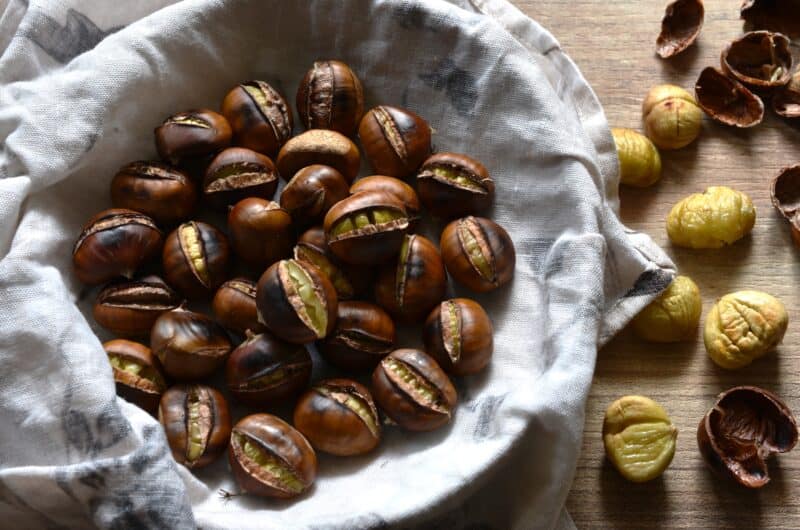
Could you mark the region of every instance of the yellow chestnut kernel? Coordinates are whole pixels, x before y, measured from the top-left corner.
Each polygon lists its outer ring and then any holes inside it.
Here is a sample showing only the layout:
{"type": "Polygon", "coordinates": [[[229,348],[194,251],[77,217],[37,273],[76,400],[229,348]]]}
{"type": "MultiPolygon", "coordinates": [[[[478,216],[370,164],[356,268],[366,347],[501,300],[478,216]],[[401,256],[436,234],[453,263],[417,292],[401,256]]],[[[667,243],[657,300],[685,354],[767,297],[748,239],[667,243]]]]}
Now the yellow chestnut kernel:
{"type": "Polygon", "coordinates": [[[622,184],[638,187],[647,187],[658,181],[661,177],[661,159],[658,151],[654,144],[645,136],[631,129],[612,128],[612,134],[614,138],[618,155],[620,170],[620,180],[622,184]]]}
{"type": "Polygon", "coordinates": [[[664,292],[663,292],[637,315],[632,322],[633,329],[637,336],[645,340],[655,342],[676,342],[693,339],[699,324],[702,308],[702,302],[699,290],[695,282],[686,276],[677,276],[664,292]]]}
{"type": "Polygon", "coordinates": [[[703,114],[695,99],[690,93],[678,86],[665,84],[655,86],[650,90],[643,103],[643,117],[645,133],[655,145],[662,149],[678,149],[684,147],[694,141],[701,131],[703,114]]]}
{"type": "Polygon", "coordinates": [[[756,211],[751,200],[746,194],[724,186],[706,188],[704,193],[693,194],[679,201],[668,214],[666,225],[668,236],[674,245],[691,248],[720,248],[727,244],[733,243],[748,234],[755,224],[756,211]]]}
{"type": "Polygon", "coordinates": [[[718,365],[727,369],[736,369],[748,365],[754,360],[765,355],[776,347],[782,339],[788,326],[788,315],[782,302],[769,294],[752,290],[746,290],[727,294],[716,303],[707,316],[704,331],[704,343],[709,356],[718,365]]]}
{"type": "Polygon", "coordinates": [[[658,403],[644,396],[630,395],[618,399],[609,406],[604,417],[603,438],[606,455],[622,476],[633,482],[643,482],[651,480],[661,475],[671,462],[674,455],[677,435],[677,429],[672,423],[665,410],[658,403]]]}

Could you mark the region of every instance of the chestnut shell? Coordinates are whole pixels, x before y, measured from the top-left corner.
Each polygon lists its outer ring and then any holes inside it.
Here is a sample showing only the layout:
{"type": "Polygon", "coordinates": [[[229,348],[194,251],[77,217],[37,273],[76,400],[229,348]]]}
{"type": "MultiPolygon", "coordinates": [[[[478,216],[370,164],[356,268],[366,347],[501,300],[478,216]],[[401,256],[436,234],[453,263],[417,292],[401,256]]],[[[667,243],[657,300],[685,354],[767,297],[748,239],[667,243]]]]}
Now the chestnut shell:
{"type": "Polygon", "coordinates": [[[154,131],[157,150],[161,158],[175,164],[179,163],[183,159],[203,156],[213,153],[230,145],[232,134],[231,126],[223,115],[208,109],[193,109],[175,114],[169,117],[154,131]]]}
{"type": "Polygon", "coordinates": [[[335,131],[320,129],[312,129],[290,139],[281,149],[277,156],[276,163],[280,174],[283,179],[288,180],[304,167],[316,164],[330,166],[339,171],[349,184],[354,180],[360,168],[360,153],[357,146],[346,136],[335,131]]]}
{"type": "Polygon", "coordinates": [[[248,197],[272,198],[278,186],[278,171],[270,158],[253,150],[239,147],[232,147],[224,150],[215,157],[206,169],[203,187],[204,196],[211,205],[220,209],[224,208],[248,197]],[[224,179],[225,173],[234,172],[239,175],[244,175],[248,177],[240,177],[238,182],[226,185],[220,185],[219,181],[224,179]],[[257,174],[257,181],[253,180],[257,174]]]}
{"type": "Polygon", "coordinates": [[[793,240],[796,246],[800,247],[800,203],[800,165],[794,165],[782,169],[777,176],[773,179],[771,187],[771,200],[774,207],[789,221],[793,240]]]}
{"type": "Polygon", "coordinates": [[[656,42],[658,56],[668,58],[678,54],[686,49],[694,43],[702,28],[704,19],[704,5],[702,0],[676,0],[667,5],[661,25],[661,31],[656,42]]]}
{"type": "Polygon", "coordinates": [[[357,371],[373,369],[382,358],[393,350],[396,339],[396,327],[390,316],[379,306],[364,301],[343,301],[338,304],[338,313],[335,330],[322,341],[317,343],[318,350],[324,359],[331,364],[344,370],[357,371]]]}
{"type": "Polygon", "coordinates": [[[163,248],[162,261],[165,278],[169,284],[189,298],[199,298],[210,295],[227,279],[230,253],[228,240],[222,232],[210,224],[197,221],[190,221],[179,226],[168,235],[163,248]],[[196,229],[196,233],[200,244],[200,251],[207,274],[205,279],[198,274],[191,257],[186,253],[190,250],[184,248],[180,235],[182,229],[192,224],[196,229]]]}
{"type": "Polygon", "coordinates": [[[340,172],[329,166],[315,164],[302,169],[295,174],[283,189],[280,198],[280,205],[291,215],[294,222],[300,226],[307,226],[321,221],[332,206],[349,195],[348,183],[340,172]]]}
{"type": "Polygon", "coordinates": [[[241,84],[229,91],[223,100],[220,111],[228,120],[233,130],[236,145],[259,152],[271,157],[275,156],[283,144],[287,142],[291,136],[293,127],[293,119],[291,110],[286,100],[274,87],[263,81],[253,80],[241,84]],[[261,95],[265,104],[261,104],[252,96],[251,91],[261,95]]]}
{"type": "Polygon", "coordinates": [[[414,173],[431,153],[431,129],[427,122],[417,114],[407,109],[383,105],[371,109],[365,114],[359,125],[358,134],[367,157],[375,173],[399,178],[406,177],[414,173]]]}
{"type": "Polygon", "coordinates": [[[123,358],[131,360],[154,372],[154,381],[150,382],[146,381],[142,382],[136,375],[129,373],[112,366],[117,395],[152,414],[156,412],[162,395],[166,388],[166,382],[158,359],[154,356],[149,348],[142,344],[124,339],[114,339],[103,344],[104,349],[109,356],[113,354],[123,358]]]}
{"type": "Polygon", "coordinates": [[[299,86],[296,97],[296,105],[299,118],[307,129],[331,129],[348,136],[353,136],[364,111],[364,98],[362,85],[359,79],[348,65],[339,60],[316,61],[312,68],[306,73],[299,86]]]}
{"type": "Polygon", "coordinates": [[[782,117],[791,119],[796,118],[800,118],[800,71],[796,71],[787,85],[783,87],[776,89],[772,98],[772,107],[775,113],[782,117]]]}
{"type": "Polygon", "coordinates": [[[743,0],[740,9],[741,18],[745,20],[745,27],[749,30],[758,30],[762,29],[781,32],[792,38],[800,37],[800,20],[798,16],[798,6],[796,0],[743,0]]]}
{"type": "Polygon", "coordinates": [[[275,202],[256,197],[251,197],[239,201],[228,213],[228,227],[231,245],[236,255],[249,265],[260,272],[278,260],[291,256],[294,240],[294,235],[291,216],[275,202]]]}
{"type": "Polygon", "coordinates": [[[212,308],[217,321],[226,328],[243,335],[249,330],[255,333],[265,331],[265,326],[258,321],[255,297],[256,293],[256,282],[245,278],[235,278],[222,284],[215,294],[212,303],[212,308]]]}
{"type": "Polygon", "coordinates": [[[762,122],[764,114],[764,105],[760,98],[737,81],[728,77],[721,71],[712,67],[707,67],[701,73],[696,83],[695,92],[698,105],[713,119],[723,124],[743,128],[752,127],[762,122]]]}
{"type": "Polygon", "coordinates": [[[181,299],[160,277],[151,275],[140,279],[111,283],[105,286],[99,293],[93,308],[93,315],[96,322],[103,327],[116,335],[126,337],[138,337],[149,336],[151,328],[158,317],[165,312],[175,309],[180,305],[181,299]]]}
{"type": "Polygon", "coordinates": [[[721,64],[724,72],[754,90],[761,90],[770,89],[786,85],[790,81],[793,61],[788,38],[782,34],[765,31],[756,31],[747,33],[727,46],[721,54],[721,64]]]}
{"type": "Polygon", "coordinates": [[[443,152],[435,154],[424,161],[417,177],[417,186],[420,199],[427,209],[434,215],[446,218],[452,218],[477,213],[489,207],[494,197],[495,189],[494,182],[483,164],[467,155],[443,152]],[[467,176],[474,184],[474,189],[468,188],[438,176],[435,172],[436,169],[443,169],[460,173],[467,176]]]}
{"type": "Polygon", "coordinates": [[[509,235],[500,225],[489,219],[478,217],[468,217],[453,221],[446,226],[442,233],[440,247],[443,261],[449,273],[456,281],[477,292],[487,292],[502,286],[511,281],[514,273],[516,257],[514,245],[509,235]],[[473,265],[467,253],[463,247],[459,235],[459,227],[461,223],[474,221],[485,239],[494,264],[494,275],[492,279],[484,278],[473,265]]]}

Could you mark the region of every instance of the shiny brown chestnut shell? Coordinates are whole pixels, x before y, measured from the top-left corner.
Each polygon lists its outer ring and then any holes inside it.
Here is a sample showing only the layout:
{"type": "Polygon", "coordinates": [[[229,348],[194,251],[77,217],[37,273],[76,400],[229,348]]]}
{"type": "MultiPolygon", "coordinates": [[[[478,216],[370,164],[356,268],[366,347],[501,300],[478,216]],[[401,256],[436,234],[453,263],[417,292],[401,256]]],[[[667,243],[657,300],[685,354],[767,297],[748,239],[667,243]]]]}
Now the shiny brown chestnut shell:
{"type": "Polygon", "coordinates": [[[348,183],[352,183],[360,168],[360,154],[356,145],[347,137],[335,131],[319,129],[312,129],[292,138],[281,149],[277,157],[276,163],[280,174],[283,179],[288,180],[302,168],[313,165],[324,165],[332,167],[341,173],[348,183]]]}
{"type": "Polygon", "coordinates": [[[362,84],[350,67],[342,62],[333,60],[316,61],[301,81],[296,96],[296,105],[299,119],[306,129],[327,129],[334,130],[348,136],[354,135],[364,111],[364,98],[362,84]]]}
{"type": "Polygon", "coordinates": [[[349,195],[349,187],[348,183],[339,171],[329,166],[315,164],[299,170],[286,185],[281,193],[280,204],[292,217],[295,223],[300,226],[308,226],[322,221],[325,215],[333,205],[349,195]]]}
{"type": "Polygon", "coordinates": [[[338,300],[346,300],[351,299],[364,292],[371,286],[374,278],[373,269],[369,267],[342,263],[331,251],[327,244],[323,228],[319,226],[306,230],[299,239],[294,249],[294,259],[300,260],[315,266],[330,280],[336,291],[338,300]]]}
{"type": "Polygon", "coordinates": [[[233,147],[224,150],[215,157],[206,170],[203,186],[204,197],[211,205],[217,208],[224,208],[248,197],[258,197],[266,199],[271,199],[276,191],[278,183],[278,172],[271,159],[265,155],[249,149],[238,147],[233,147]]]}
{"type": "Polygon", "coordinates": [[[222,232],[210,224],[197,221],[190,221],[182,224],[168,235],[164,245],[162,260],[165,278],[168,283],[189,298],[197,298],[209,296],[227,279],[230,254],[228,240],[222,232]]]}
{"type": "Polygon", "coordinates": [[[493,351],[493,325],[484,309],[475,301],[464,298],[457,298],[442,302],[430,314],[424,324],[423,337],[426,353],[432,356],[446,372],[461,376],[479,373],[489,364],[493,351]]]}
{"type": "Polygon", "coordinates": [[[259,318],[277,337],[292,343],[301,344],[324,338],[334,329],[338,302],[335,289],[325,275],[314,266],[298,260],[282,260],[275,263],[266,270],[258,282],[256,298],[259,318]]]}
{"type": "Polygon", "coordinates": [[[783,87],[776,89],[772,97],[772,107],[776,114],[785,118],[791,119],[800,117],[800,71],[796,71],[787,85],[783,87]]]}
{"type": "Polygon", "coordinates": [[[223,115],[208,109],[194,109],[175,114],[169,117],[154,131],[157,151],[161,158],[171,163],[176,164],[186,158],[198,157],[216,152],[230,145],[232,137],[231,126],[223,115]]]}
{"type": "Polygon", "coordinates": [[[375,288],[375,298],[377,303],[398,319],[407,322],[415,322],[427,315],[444,297],[447,286],[447,277],[442,259],[436,246],[425,237],[415,234],[405,236],[396,262],[383,267],[379,273],[375,288]]]}
{"type": "Polygon", "coordinates": [[[228,213],[228,226],[231,244],[237,256],[258,271],[262,271],[277,260],[291,256],[294,239],[291,216],[275,202],[253,197],[244,199],[236,204],[228,213]]]}
{"type": "Polygon", "coordinates": [[[217,390],[209,386],[181,384],[168,389],[162,397],[158,409],[158,418],[163,428],[173,456],[176,461],[191,469],[201,468],[213,463],[225,450],[231,435],[231,420],[228,405],[223,395],[217,390]]]}
{"type": "Polygon", "coordinates": [[[458,282],[476,292],[488,292],[512,281],[516,258],[514,245],[509,235],[500,225],[489,219],[471,216],[453,221],[445,227],[441,237],[440,246],[443,260],[449,274],[458,282]]]}
{"type": "Polygon", "coordinates": [[[354,182],[350,188],[350,193],[353,194],[364,191],[380,191],[389,193],[397,197],[404,204],[409,220],[409,232],[415,231],[421,216],[421,204],[417,193],[412,187],[402,180],[392,177],[381,175],[372,175],[359,179],[354,182]]]}
{"type": "Polygon", "coordinates": [[[163,235],[152,218],[141,213],[126,209],[109,209],[96,214],[85,224],[73,249],[73,269],[78,280],[85,284],[94,285],[104,283],[119,277],[132,278],[139,267],[157,255],[163,243],[163,235]]]}
{"type": "Polygon", "coordinates": [[[114,207],[131,209],[148,215],[159,223],[168,224],[176,223],[188,218],[194,209],[197,198],[197,190],[195,185],[187,174],[162,162],[146,161],[136,161],[128,164],[120,169],[111,181],[111,200],[114,207]]]}
{"type": "Polygon", "coordinates": [[[325,217],[324,228],[328,245],[333,253],[340,259],[348,263],[367,265],[379,264],[397,254],[409,226],[408,215],[401,201],[390,193],[374,191],[356,193],[334,205],[325,217]]]}
{"type": "Polygon", "coordinates": [[[291,136],[293,127],[293,120],[291,110],[285,98],[267,82],[254,80],[239,85],[228,92],[221,105],[222,114],[227,118],[233,128],[236,145],[274,157],[291,136]]]}
{"type": "Polygon", "coordinates": [[[713,119],[723,124],[743,128],[752,127],[762,122],[764,114],[764,105],[760,98],[737,81],[727,76],[721,71],[712,67],[707,67],[701,73],[696,83],[695,92],[697,103],[705,113],[713,119]]]}
{"type": "Polygon", "coordinates": [[[226,363],[226,384],[230,392],[240,401],[248,405],[257,407],[268,406],[294,396],[307,387],[311,377],[312,360],[305,346],[282,341],[267,332],[256,335],[248,332],[248,338],[232,352],[226,363]]]}
{"type": "Polygon", "coordinates": [[[124,339],[116,339],[104,343],[103,347],[108,356],[113,372],[117,395],[152,414],[156,412],[161,397],[167,386],[158,360],[145,345],[124,339]]]}
{"type": "Polygon", "coordinates": [[[243,335],[249,330],[255,333],[259,333],[266,330],[265,326],[258,321],[255,297],[256,293],[256,282],[245,278],[235,278],[222,284],[215,294],[212,303],[212,308],[217,321],[226,328],[243,335]]]}
{"type": "Polygon", "coordinates": [[[712,469],[750,488],[760,488],[770,481],[766,461],[772,454],[789,452],[796,444],[798,437],[797,425],[793,414],[784,402],[774,394],[761,388],[749,386],[738,386],[720,394],[714,406],[699,423],[697,434],[698,446],[703,457],[712,469]]]}
{"type": "Polygon", "coordinates": [[[425,120],[409,110],[385,105],[370,109],[361,120],[358,133],[367,158],[375,173],[399,178],[406,177],[414,173],[431,153],[431,129],[425,120]]]}
{"type": "Polygon", "coordinates": [[[317,472],[317,460],[315,452],[306,438],[298,431],[280,418],[267,414],[253,414],[242,419],[233,428],[228,452],[229,462],[235,478],[243,492],[265,497],[288,498],[296,497],[312,486],[317,472]]]}
{"type": "Polygon", "coordinates": [[[402,427],[414,431],[428,431],[441,427],[451,420],[457,401],[457,393],[450,380],[433,358],[418,349],[398,349],[382,359],[375,369],[372,376],[372,393],[381,410],[393,421],[402,427]]]}
{"type": "Polygon", "coordinates": [[[381,438],[380,417],[371,395],[366,387],[355,381],[348,379],[328,379],[317,383],[299,399],[294,411],[293,420],[294,425],[309,441],[316,450],[339,456],[349,456],[367,453],[377,446],[381,438]]]}
{"type": "Polygon", "coordinates": [[[790,81],[793,61],[788,38],[780,33],[774,33],[767,31],[754,31],[746,34],[733,42],[724,49],[721,55],[721,63],[723,71],[743,84],[755,90],[761,90],[772,89],[786,85],[790,81]]]}
{"type": "Polygon", "coordinates": [[[105,286],[99,293],[93,308],[93,317],[98,324],[116,335],[126,337],[138,337],[149,336],[153,324],[158,317],[165,312],[175,309],[180,305],[181,299],[161,278],[152,275],[139,279],[112,283],[105,286]]]}
{"type": "Polygon", "coordinates": [[[224,362],[231,349],[231,343],[224,329],[212,319],[205,315],[186,310],[181,307],[161,315],[156,321],[151,332],[150,343],[153,353],[158,357],[166,375],[178,380],[198,380],[213,374],[224,362]]]}
{"type": "Polygon", "coordinates": [[[466,155],[454,153],[437,153],[424,161],[417,176],[417,187],[420,200],[427,210],[436,216],[446,218],[458,217],[480,212],[490,206],[494,198],[495,186],[486,168],[478,161],[466,155]]]}
{"type": "Polygon", "coordinates": [[[396,338],[396,327],[390,316],[379,306],[364,301],[343,301],[338,303],[338,312],[336,326],[332,333],[322,341],[317,343],[318,351],[327,362],[343,370],[360,371],[373,369],[380,360],[394,349],[396,338]]]}
{"type": "Polygon", "coordinates": [[[702,28],[704,19],[704,5],[702,0],[676,0],[667,5],[661,25],[661,31],[656,42],[658,56],[665,58],[669,58],[685,50],[694,43],[702,28]]]}

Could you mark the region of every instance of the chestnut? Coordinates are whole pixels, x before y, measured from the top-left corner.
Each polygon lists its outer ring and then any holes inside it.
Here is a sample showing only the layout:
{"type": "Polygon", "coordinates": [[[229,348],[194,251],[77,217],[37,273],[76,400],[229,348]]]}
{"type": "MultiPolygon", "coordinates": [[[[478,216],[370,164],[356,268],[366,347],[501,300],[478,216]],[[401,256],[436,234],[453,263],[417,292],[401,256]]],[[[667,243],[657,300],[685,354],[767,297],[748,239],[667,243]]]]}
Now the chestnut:
{"type": "Polygon", "coordinates": [[[337,310],[337,299],[336,292],[329,280],[314,266],[298,260],[281,260],[268,268],[258,281],[256,297],[259,319],[263,323],[278,337],[289,342],[301,344],[324,338],[334,329],[337,310]]]}
{"type": "Polygon", "coordinates": [[[463,297],[444,301],[433,310],[425,321],[423,336],[426,352],[433,357],[444,370],[452,374],[461,376],[479,373],[487,366],[491,359],[493,351],[493,327],[491,321],[485,311],[477,302],[463,297]]]}
{"type": "Polygon", "coordinates": [[[291,216],[275,202],[255,197],[251,197],[238,202],[228,213],[228,227],[232,246],[236,255],[252,267],[262,271],[277,260],[291,256],[294,239],[291,216]]]}
{"type": "Polygon", "coordinates": [[[338,304],[338,311],[335,329],[327,338],[317,343],[318,351],[325,360],[338,368],[350,371],[372,370],[379,361],[393,350],[396,338],[395,325],[390,316],[380,307],[370,303],[359,301],[343,301],[338,304]]]}
{"type": "Polygon", "coordinates": [[[161,397],[167,386],[157,358],[153,356],[150,349],[142,344],[122,339],[114,339],[103,344],[113,372],[117,395],[152,414],[156,412],[161,397]]]}
{"type": "Polygon", "coordinates": [[[393,421],[405,429],[416,431],[426,431],[433,430],[449,422],[454,412],[457,401],[456,390],[447,376],[433,359],[422,351],[414,349],[398,349],[382,359],[375,369],[372,376],[372,389],[374,397],[383,412],[393,421]]]}
{"type": "Polygon", "coordinates": [[[425,160],[417,176],[417,186],[421,202],[433,215],[445,218],[459,217],[480,212],[490,206],[494,196],[495,186],[486,168],[478,161],[463,154],[451,153],[438,153],[425,160]]]}
{"type": "Polygon", "coordinates": [[[358,133],[367,158],[375,173],[399,178],[406,177],[414,173],[431,153],[431,129],[425,120],[409,110],[390,106],[378,106],[368,111],[361,120],[358,133]]]}
{"type": "Polygon", "coordinates": [[[324,228],[328,245],[333,253],[341,260],[351,264],[372,265],[382,263],[398,253],[409,226],[409,219],[402,202],[393,195],[385,192],[370,191],[355,194],[337,203],[327,214],[324,221],[324,228]]]}
{"type": "Polygon", "coordinates": [[[160,361],[166,374],[175,379],[182,380],[195,380],[209,376],[224,362],[231,349],[231,344],[225,330],[213,320],[205,315],[180,308],[164,313],[156,321],[150,334],[150,346],[160,361]]]}
{"type": "Polygon", "coordinates": [[[271,159],[255,151],[239,147],[233,147],[224,150],[217,155],[206,169],[203,187],[204,196],[211,205],[217,208],[224,208],[248,197],[254,196],[271,199],[277,189],[278,181],[278,173],[271,159]]]}
{"type": "Polygon", "coordinates": [[[316,61],[301,81],[296,96],[296,105],[299,118],[307,129],[331,129],[348,136],[354,135],[364,111],[364,96],[361,82],[349,66],[342,62],[334,60],[316,61]]]}
{"type": "Polygon", "coordinates": [[[157,151],[160,157],[174,165],[186,158],[198,157],[216,152],[230,145],[232,136],[231,127],[225,117],[216,112],[206,109],[194,109],[175,114],[169,117],[154,131],[157,151]]]}
{"type": "Polygon", "coordinates": [[[280,199],[280,206],[290,213],[294,222],[300,226],[308,226],[321,221],[332,206],[349,195],[349,187],[347,182],[339,171],[331,167],[322,165],[311,165],[300,170],[291,179],[283,190],[280,199]]]}
{"type": "Polygon", "coordinates": [[[231,434],[228,454],[229,462],[235,478],[243,492],[265,497],[273,497],[286,499],[298,496],[312,486],[317,472],[317,461],[316,454],[306,438],[298,431],[280,418],[269,414],[253,414],[242,419],[234,426],[231,434]]]}
{"type": "Polygon", "coordinates": [[[222,284],[215,294],[212,303],[212,308],[217,321],[226,328],[243,335],[249,330],[256,333],[263,332],[266,328],[258,321],[256,303],[256,285],[254,281],[244,278],[235,278],[222,284]]]}
{"type": "Polygon", "coordinates": [[[108,284],[99,293],[93,308],[93,315],[95,320],[99,325],[117,335],[127,337],[148,336],[155,320],[163,313],[178,307],[181,301],[180,297],[158,276],[151,275],[140,279],[108,284]]]}
{"type": "Polygon", "coordinates": [[[159,223],[170,224],[179,222],[189,217],[194,209],[197,198],[197,189],[187,174],[164,163],[147,161],[135,161],[121,168],[111,181],[111,199],[114,207],[131,209],[146,214],[159,223]]]}
{"type": "Polygon", "coordinates": [[[360,154],[356,145],[347,137],[335,131],[319,129],[312,129],[292,138],[281,149],[277,157],[276,163],[281,177],[287,180],[293,176],[301,169],[308,166],[318,164],[332,167],[341,173],[348,183],[352,183],[360,168],[360,154]]]}
{"type": "Polygon", "coordinates": [[[371,268],[367,267],[341,263],[333,254],[327,244],[323,227],[312,227],[302,234],[294,249],[294,258],[315,266],[330,280],[336,291],[338,300],[348,300],[365,291],[367,287],[371,285],[373,277],[371,268]]]}
{"type": "Polygon", "coordinates": [[[377,303],[395,317],[406,322],[414,322],[419,320],[430,312],[432,308],[444,298],[447,285],[447,277],[442,259],[435,245],[423,236],[413,234],[405,236],[396,262],[381,268],[375,287],[375,296],[377,303]]]}
{"type": "Polygon", "coordinates": [[[265,81],[253,80],[239,85],[231,90],[224,98],[221,108],[222,114],[229,120],[234,132],[236,145],[259,152],[271,157],[275,156],[286,141],[291,137],[293,126],[291,109],[283,96],[265,81]]]}
{"type": "Polygon", "coordinates": [[[381,431],[379,415],[368,389],[356,381],[345,379],[328,379],[316,384],[300,398],[294,411],[293,420],[296,429],[304,435],[315,449],[338,456],[349,456],[367,453],[377,446],[381,438],[381,431]]]}
{"type": "Polygon", "coordinates": [[[513,278],[516,257],[513,243],[507,232],[495,222],[485,218],[471,216],[453,221],[445,227],[441,237],[440,247],[443,260],[448,272],[456,281],[477,292],[487,292],[506,284],[513,278]]]}
{"type": "Polygon", "coordinates": [[[420,201],[417,194],[413,188],[403,181],[393,177],[378,175],[372,175],[359,179],[354,182],[350,188],[350,193],[353,194],[364,191],[381,191],[389,193],[400,199],[405,207],[409,220],[409,231],[414,232],[421,216],[421,210],[420,201]]]}
{"type": "Polygon", "coordinates": [[[248,331],[246,340],[232,352],[226,363],[226,384],[230,392],[240,401],[251,406],[267,406],[294,396],[307,387],[311,377],[312,360],[306,346],[284,342],[267,333],[255,335],[248,331]]]}
{"type": "Polygon", "coordinates": [[[163,236],[153,219],[141,213],[126,209],[109,209],[96,214],[85,224],[73,249],[73,269],[78,280],[85,284],[94,285],[104,283],[121,276],[131,279],[138,268],[157,254],[163,244],[163,236]]]}
{"type": "Polygon", "coordinates": [[[204,222],[190,221],[182,224],[168,235],[164,246],[162,259],[165,278],[169,284],[176,288],[187,297],[196,298],[207,296],[223,283],[227,277],[230,252],[227,239],[223,233],[214,227],[204,222]]]}
{"type": "Polygon", "coordinates": [[[202,468],[212,463],[226,450],[231,433],[231,420],[228,405],[223,395],[217,390],[209,386],[181,384],[170,388],[162,396],[158,410],[158,419],[164,429],[172,454],[176,461],[191,469],[202,468]]]}

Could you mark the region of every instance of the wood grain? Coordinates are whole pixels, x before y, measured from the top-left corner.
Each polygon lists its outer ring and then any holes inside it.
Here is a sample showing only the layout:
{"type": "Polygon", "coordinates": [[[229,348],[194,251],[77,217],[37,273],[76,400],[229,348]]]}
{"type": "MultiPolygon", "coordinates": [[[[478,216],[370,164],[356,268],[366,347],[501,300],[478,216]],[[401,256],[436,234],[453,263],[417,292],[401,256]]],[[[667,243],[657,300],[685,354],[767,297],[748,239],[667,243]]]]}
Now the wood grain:
{"type": "MultiPolygon", "coordinates": [[[[768,112],[764,124],[741,132],[706,120],[700,140],[682,150],[662,153],[665,175],[658,185],[644,190],[621,189],[621,218],[626,225],[647,233],[671,255],[681,272],[693,278],[701,288],[705,316],[716,299],[727,292],[748,288],[763,290],[784,300],[790,315],[789,329],[780,350],[741,370],[729,372],[716,367],[706,355],[700,335],[691,344],[657,345],[642,343],[625,330],[598,354],[595,377],[587,405],[584,441],[567,507],[578,528],[800,528],[800,450],[774,458],[769,470],[773,481],[760,491],[747,490],[711,474],[697,452],[695,433],[699,421],[720,391],[739,384],[758,385],[778,393],[794,411],[800,412],[800,291],[796,287],[800,269],[800,252],[792,247],[787,225],[772,208],[769,197],[769,182],[781,167],[800,162],[800,130],[768,112]],[[625,482],[605,460],[600,433],[605,407],[616,398],[629,394],[646,394],[664,405],[679,429],[678,448],[671,466],[660,479],[641,485],[625,482]],[[722,251],[693,251],[670,246],[663,224],[670,207],[681,198],[711,185],[727,185],[751,195],[759,214],[752,236],[722,251]]],[[[513,3],[555,35],[599,96],[611,125],[641,130],[640,103],[651,85],[668,82],[692,89],[702,67],[719,64],[721,48],[744,32],[738,12],[738,0],[706,0],[705,25],[696,45],[671,60],[660,60],[655,54],[655,41],[666,2],[661,0],[517,0],[513,3]]]]}

